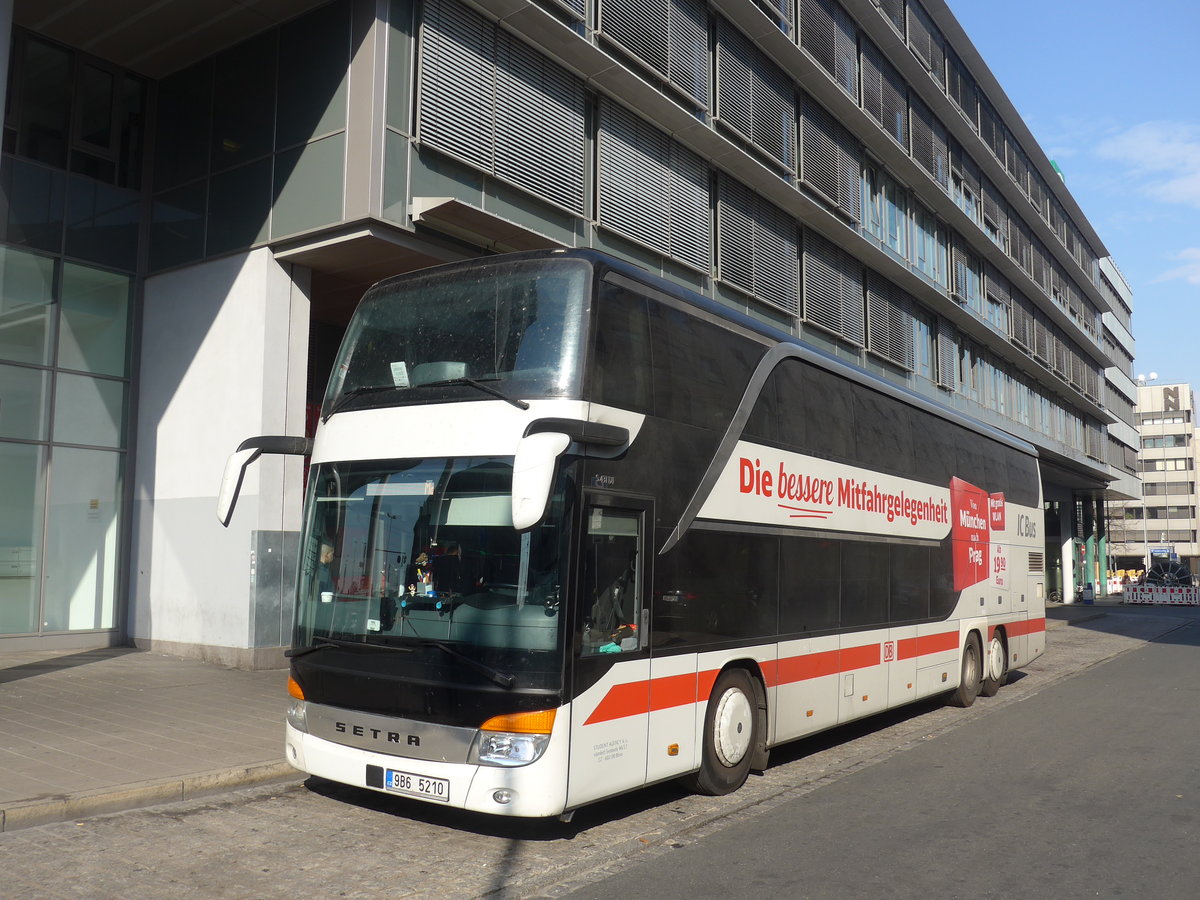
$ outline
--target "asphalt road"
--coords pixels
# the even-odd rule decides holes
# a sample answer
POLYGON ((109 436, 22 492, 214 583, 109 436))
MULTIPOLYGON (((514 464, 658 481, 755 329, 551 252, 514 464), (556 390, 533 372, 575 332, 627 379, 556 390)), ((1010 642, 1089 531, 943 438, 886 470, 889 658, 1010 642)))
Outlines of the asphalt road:
POLYGON ((871 897, 1196 897, 1200 889, 1200 623, 1193 622, 1142 648, 1081 674, 993 715, 919 745, 752 819, 582 889, 572 896, 601 898, 650 895, 661 900, 704 896, 871 897))
POLYGON ((289 898, 648 896, 677 897, 744 896, 768 887, 796 896, 1110 896, 1178 896, 1196 880, 1197 762, 1200 610, 1115 609, 1094 622, 1051 629, 1048 652, 997 695, 963 711, 930 702, 772 751, 771 768, 728 798, 695 797, 667 784, 587 807, 568 825, 487 818, 322 782, 257 788, 199 800, 0 834, 0 897, 289 898))

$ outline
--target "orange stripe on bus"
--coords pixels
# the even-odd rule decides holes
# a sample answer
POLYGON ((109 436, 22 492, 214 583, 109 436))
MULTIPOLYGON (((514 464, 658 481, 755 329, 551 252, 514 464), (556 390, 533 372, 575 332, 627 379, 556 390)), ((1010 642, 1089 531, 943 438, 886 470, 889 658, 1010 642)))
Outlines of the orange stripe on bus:
POLYGON ((897 650, 897 658, 901 660, 958 649, 959 635, 958 631, 953 631, 899 640, 897 650))
POLYGON ((1044 618, 1021 621, 1017 621, 1005 624, 1005 628, 1010 636, 1016 636, 1041 632, 1045 632, 1046 622, 1044 618))
MULTIPOLYGON (((615 685, 609 690, 584 723, 588 725, 706 701, 718 674, 718 670, 708 670, 695 674, 689 673, 615 685)), ((881 644, 873 643, 844 649, 825 651, 765 661, 760 666, 768 688, 875 666, 881 664, 881 644)), ((898 658, 903 659, 957 648, 959 635, 957 631, 898 641, 898 658)))

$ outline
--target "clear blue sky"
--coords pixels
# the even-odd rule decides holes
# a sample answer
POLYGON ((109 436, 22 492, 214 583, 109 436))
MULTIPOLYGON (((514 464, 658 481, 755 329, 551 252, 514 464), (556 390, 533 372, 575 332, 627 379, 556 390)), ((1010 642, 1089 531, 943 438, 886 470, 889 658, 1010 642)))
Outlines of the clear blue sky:
POLYGON ((1070 190, 1134 291, 1135 373, 1158 372, 1159 382, 1184 381, 1200 392, 1200 82, 1196 63, 1200 52, 1200 4, 1192 0, 1090 0, 946 0, 951 9, 1048 156, 1059 164, 1070 190))

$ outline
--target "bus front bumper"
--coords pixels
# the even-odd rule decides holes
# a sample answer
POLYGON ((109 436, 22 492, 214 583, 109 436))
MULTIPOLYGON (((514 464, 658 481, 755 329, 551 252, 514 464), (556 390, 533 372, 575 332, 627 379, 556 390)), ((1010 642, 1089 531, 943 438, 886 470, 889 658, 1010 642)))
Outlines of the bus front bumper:
POLYGON ((438 805, 504 816, 543 817, 564 813, 567 781, 566 734, 552 737, 543 756, 529 765, 508 767, 411 759, 346 746, 305 733, 287 723, 285 739, 285 757, 292 766, 305 773, 332 781, 438 805))

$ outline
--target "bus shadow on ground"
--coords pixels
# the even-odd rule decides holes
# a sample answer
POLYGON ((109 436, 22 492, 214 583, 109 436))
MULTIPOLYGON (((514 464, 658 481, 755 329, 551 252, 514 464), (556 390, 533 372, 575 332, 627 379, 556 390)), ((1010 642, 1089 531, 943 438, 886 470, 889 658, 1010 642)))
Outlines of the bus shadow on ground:
POLYGON ((691 794, 675 781, 654 785, 593 803, 579 809, 569 823, 554 817, 531 819, 496 816, 433 805, 415 800, 342 784, 311 776, 303 783, 308 790, 323 797, 394 817, 481 836, 533 842, 570 840, 589 829, 675 802, 691 794))
MULTIPOLYGON (((581 807, 568 823, 557 818, 529 819, 501 817, 437 806, 420 801, 329 781, 313 776, 303 782, 308 790, 323 797, 387 815, 482 836, 534 842, 570 840, 589 830, 678 802, 693 795, 676 780, 658 783, 581 807)), ((771 750, 768 772, 838 746, 934 712, 947 704, 949 694, 924 700, 846 724, 812 736, 777 746, 771 750)), ((1014 683, 1027 676, 1022 672, 1011 672, 1008 683, 1014 683)), ((977 702, 986 703, 988 698, 980 698, 977 702)))

